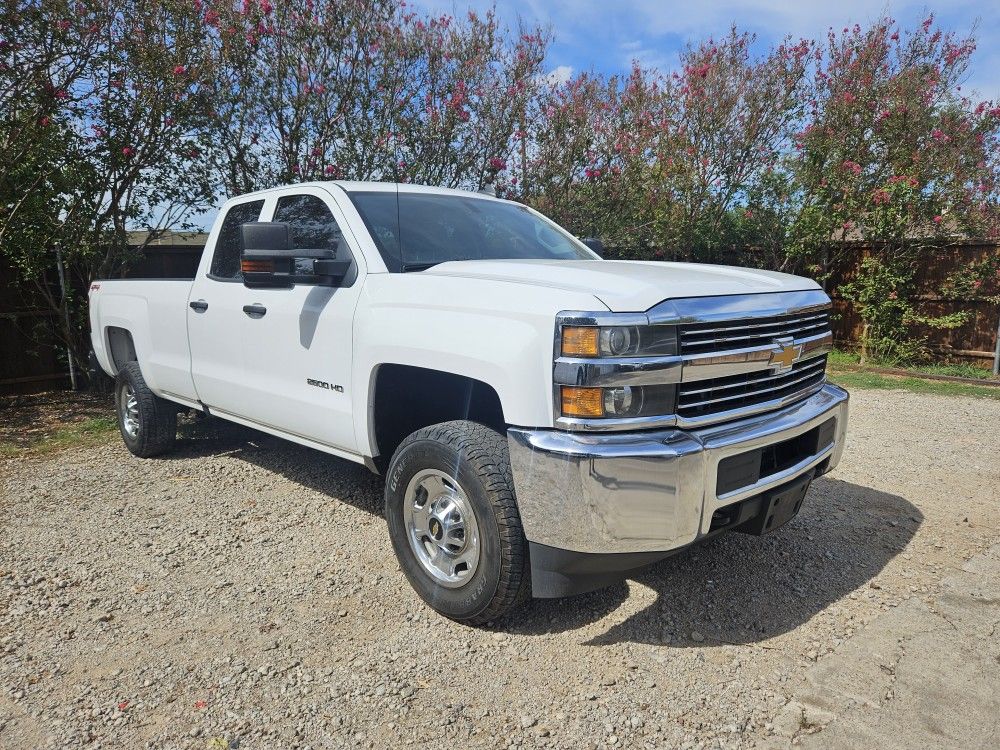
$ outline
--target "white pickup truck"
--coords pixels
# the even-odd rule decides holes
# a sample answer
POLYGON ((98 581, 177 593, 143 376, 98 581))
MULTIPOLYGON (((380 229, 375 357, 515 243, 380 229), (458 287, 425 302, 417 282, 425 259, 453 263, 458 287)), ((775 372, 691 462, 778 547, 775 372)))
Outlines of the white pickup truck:
POLYGON ((220 210, 194 280, 100 280, 90 286, 91 341, 99 366, 116 380, 116 409, 123 439, 133 455, 146 458, 168 450, 175 439, 178 412, 196 409, 369 467, 385 475, 385 518, 400 567, 422 599, 441 614, 473 625, 493 621, 527 597, 562 597, 608 585, 634 570, 727 529, 759 534, 774 530, 797 513, 812 479, 834 468, 843 453, 849 394, 826 381, 824 365, 832 342, 829 297, 811 280, 778 273, 708 265, 603 260, 589 247, 531 208, 482 194, 387 183, 320 182, 273 189, 232 199, 220 210))

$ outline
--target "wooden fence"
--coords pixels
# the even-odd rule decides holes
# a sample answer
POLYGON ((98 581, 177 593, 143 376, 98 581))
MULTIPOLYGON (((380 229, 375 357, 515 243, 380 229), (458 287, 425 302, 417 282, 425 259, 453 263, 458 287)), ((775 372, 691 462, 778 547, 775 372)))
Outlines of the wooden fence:
MULTIPOLYGON (((1000 298, 1000 278, 990 279, 979 289, 975 298, 968 300, 949 299, 941 294, 942 285, 956 270, 1000 255, 1000 245, 979 242, 959 242, 935 251, 928 251, 917 271, 915 296, 911 298, 918 312, 932 318, 966 311, 970 313, 968 321, 955 329, 918 328, 916 332, 927 337, 928 349, 943 360, 971 362, 986 367, 991 366, 996 345, 1000 306, 989 298, 1000 298)), ((835 318, 834 332, 840 346, 853 346, 860 341, 863 324, 857 310, 839 292, 840 285, 852 279, 864 258, 878 252, 867 246, 859 244, 839 247, 831 266, 832 274, 827 286, 834 303, 835 318)))
MULTIPOLYGON (((56 313, 50 311, 37 291, 18 283, 13 269, 0 258, 0 395, 31 393, 70 387, 70 380, 65 350, 51 334, 56 313)), ((147 246, 142 256, 123 278, 193 278, 205 243, 204 234, 180 235, 167 234, 147 246)), ((53 288, 58 288, 58 281, 53 276, 53 288)), ((142 242, 145 238, 136 235, 135 242, 142 242)), ((76 289, 77 293, 86 294, 86 289, 76 289)))
MULTIPOLYGON (((964 310, 972 313, 968 322, 955 330, 925 330, 930 350, 943 359, 974 362, 988 368, 992 359, 1000 316, 1000 307, 987 297, 1000 295, 1000 280, 995 279, 980 290, 981 297, 970 301, 949 300, 940 295, 941 283, 956 269, 1000 252, 998 245, 971 242, 953 244, 930 256, 917 277, 918 309, 929 315, 941 315, 964 310)), ((37 302, 38 297, 15 284, 13 271, 0 260, 0 394, 25 393, 68 387, 69 381, 65 355, 51 337, 39 336, 54 315, 37 302)), ((163 238, 147 248, 143 257, 125 276, 131 278, 190 278, 194 276, 204 243, 204 235, 163 238)), ((835 308, 834 332, 839 345, 850 346, 859 341, 862 324, 857 312, 838 292, 838 286, 852 278, 861 260, 874 250, 862 245, 845 245, 837 249, 832 275, 828 285, 835 308)), ((735 253, 725 262, 754 265, 750 255, 735 253)))

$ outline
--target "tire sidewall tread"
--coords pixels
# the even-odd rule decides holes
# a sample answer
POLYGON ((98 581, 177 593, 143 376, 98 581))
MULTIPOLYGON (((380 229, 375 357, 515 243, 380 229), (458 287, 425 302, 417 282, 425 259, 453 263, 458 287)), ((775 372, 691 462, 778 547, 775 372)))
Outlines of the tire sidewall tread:
POLYGON ((394 453, 386 478, 385 513, 391 539, 402 570, 413 587, 427 604, 446 617, 471 625, 479 625, 498 619, 528 597, 530 581, 527 548, 516 503, 506 439, 492 428, 465 419, 430 426, 417 431, 404 440, 394 453), (427 468, 436 468, 456 478, 463 488, 476 516, 480 532, 481 553, 477 569, 469 583, 457 589, 449 589, 435 582, 423 569, 410 547, 402 517, 402 504, 408 483, 417 472, 427 468))
POLYGON ((159 455, 169 450, 176 440, 177 422, 177 410, 174 405, 156 396, 147 385, 137 362, 131 361, 123 365, 116 376, 114 390, 116 419, 125 445, 133 455, 143 458, 159 455), (138 402, 139 414, 139 433, 133 438, 124 429, 120 404, 121 394, 126 385, 131 387, 138 402))

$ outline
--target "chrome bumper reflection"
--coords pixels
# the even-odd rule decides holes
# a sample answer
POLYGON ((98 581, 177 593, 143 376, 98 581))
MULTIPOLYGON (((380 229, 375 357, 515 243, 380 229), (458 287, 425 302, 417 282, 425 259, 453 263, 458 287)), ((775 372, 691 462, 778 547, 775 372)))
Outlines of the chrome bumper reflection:
POLYGON ((715 510, 788 481, 828 460, 827 468, 834 468, 842 454, 848 414, 848 393, 829 383, 812 396, 780 410, 734 422, 688 431, 674 429, 631 433, 581 433, 513 428, 507 432, 519 510, 528 540, 566 550, 597 553, 665 551, 689 544, 708 532, 715 510), (719 462, 729 456, 795 437, 834 416, 837 420, 834 444, 782 471, 762 478, 753 485, 719 496, 715 490, 719 462))

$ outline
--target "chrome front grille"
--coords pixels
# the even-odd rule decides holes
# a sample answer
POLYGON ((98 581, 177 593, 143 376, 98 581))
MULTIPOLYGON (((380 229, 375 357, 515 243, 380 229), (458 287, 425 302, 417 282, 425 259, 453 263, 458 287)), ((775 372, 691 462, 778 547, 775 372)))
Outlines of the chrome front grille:
MULTIPOLYGON (((792 401, 814 390, 825 381, 826 350, 822 349, 811 355, 805 354, 787 370, 768 368, 707 379, 697 379, 679 383, 676 410, 679 417, 689 420, 722 419, 739 417, 741 411, 756 411, 772 402, 778 405, 792 401)), ((829 336, 831 331, 829 309, 814 309, 809 311, 769 317, 687 324, 679 327, 680 354, 703 359, 707 356, 710 362, 724 359, 727 353, 776 345, 780 342, 797 344, 829 336)))
POLYGON ((823 334, 830 331, 829 309, 802 313, 764 318, 691 324, 681 326, 679 331, 680 351, 681 355, 726 351, 769 344, 779 338, 790 337, 797 340, 823 334))
POLYGON ((668 299, 642 313, 583 312, 569 311, 557 315, 553 372, 555 425, 573 430, 613 431, 677 427, 683 429, 700 429, 780 409, 808 398, 824 388, 827 357, 833 346, 829 297, 820 289, 800 291, 668 299), (563 353, 562 338, 564 326, 607 328, 625 326, 641 333, 658 326, 658 340, 670 341, 671 347, 654 352, 640 348, 620 356, 590 356, 563 353), (633 416, 572 416, 561 411, 564 388, 629 389, 642 406, 657 398, 654 410, 633 416))
POLYGON ((695 419, 709 415, 744 409, 773 401, 789 399, 824 382, 827 356, 823 355, 795 363, 790 371, 780 374, 772 374, 767 370, 726 377, 681 383, 678 391, 677 414, 688 419, 695 419))

